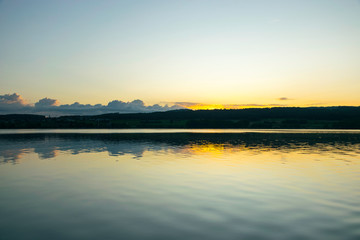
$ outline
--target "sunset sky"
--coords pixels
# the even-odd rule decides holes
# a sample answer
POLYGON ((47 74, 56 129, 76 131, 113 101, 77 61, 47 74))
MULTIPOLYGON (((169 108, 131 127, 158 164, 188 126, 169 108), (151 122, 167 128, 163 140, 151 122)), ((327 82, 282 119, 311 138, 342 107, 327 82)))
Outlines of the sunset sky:
POLYGON ((9 104, 8 97, 15 93, 21 104, 33 105, 41 99, 48 98, 51 104, 99 104, 106 105, 115 99, 129 104, 138 98, 147 105, 164 104, 195 108, 233 108, 257 106, 309 106, 360 105, 360 1, 356 0, 236 0, 141 1, 137 0, 119 1, 73 1, 1 0, 0 8, 0 107, 9 104))

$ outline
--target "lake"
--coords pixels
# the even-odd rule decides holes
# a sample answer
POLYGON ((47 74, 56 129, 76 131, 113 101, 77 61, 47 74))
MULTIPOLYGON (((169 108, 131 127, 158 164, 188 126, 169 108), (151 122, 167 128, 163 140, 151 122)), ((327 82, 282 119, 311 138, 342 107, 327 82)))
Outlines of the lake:
POLYGON ((322 130, 216 130, 210 129, 198 130, 184 129, 138 130, 0 130, 0 239, 53 239, 260 239, 360 239, 360 131, 322 130))

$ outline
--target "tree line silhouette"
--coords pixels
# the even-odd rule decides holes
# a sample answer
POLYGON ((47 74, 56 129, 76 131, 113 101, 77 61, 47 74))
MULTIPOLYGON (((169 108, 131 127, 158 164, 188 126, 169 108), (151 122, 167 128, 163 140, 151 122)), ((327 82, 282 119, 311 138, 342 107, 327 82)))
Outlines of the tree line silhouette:
POLYGON ((5 129, 36 128, 262 128, 275 129, 286 128, 291 129, 295 128, 314 129, 360 129, 360 107, 309 107, 305 108, 295 107, 277 107, 273 108, 260 108, 229 110, 176 110, 164 112, 122 114, 120 113, 86 116, 69 116, 49 117, 41 115, 23 114, 18 114, 0 115, 0 128, 5 129))

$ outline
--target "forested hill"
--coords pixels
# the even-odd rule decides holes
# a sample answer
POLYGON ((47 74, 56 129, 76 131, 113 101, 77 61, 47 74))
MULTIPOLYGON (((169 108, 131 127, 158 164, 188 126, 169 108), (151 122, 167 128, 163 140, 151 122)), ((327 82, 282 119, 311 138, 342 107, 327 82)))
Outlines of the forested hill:
POLYGON ((307 108, 283 107, 275 108, 258 108, 234 110, 179 110, 163 112, 146 113, 124 114, 115 113, 109 114, 89 116, 72 116, 48 117, 40 115, 22 114, 0 115, 0 128, 106 128, 276 128, 305 128, 309 129, 318 128, 327 129, 331 128, 338 129, 360 129, 360 107, 311 107, 307 108))

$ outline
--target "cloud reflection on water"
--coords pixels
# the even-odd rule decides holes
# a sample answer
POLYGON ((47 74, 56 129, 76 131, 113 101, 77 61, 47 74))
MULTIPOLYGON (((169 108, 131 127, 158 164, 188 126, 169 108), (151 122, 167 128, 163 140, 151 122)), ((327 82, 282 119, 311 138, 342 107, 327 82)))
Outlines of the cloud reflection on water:
POLYGON ((213 134, 205 133, 145 134, 139 133, 135 134, 48 134, 24 134, 0 135, 0 162, 5 163, 11 162, 16 164, 26 154, 32 153, 37 153, 40 159, 48 159, 56 157, 59 153, 72 154, 103 152, 107 152, 109 156, 116 156, 129 155, 137 159, 141 159, 146 151, 155 152, 168 151, 191 155, 207 154, 220 155, 224 153, 235 152, 240 152, 253 155, 268 152, 284 153, 297 152, 304 154, 319 154, 339 157, 347 155, 352 156, 357 156, 360 152, 360 134, 336 134, 314 133, 310 134, 262 133, 247 133, 237 134, 225 133, 213 134))

